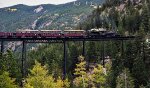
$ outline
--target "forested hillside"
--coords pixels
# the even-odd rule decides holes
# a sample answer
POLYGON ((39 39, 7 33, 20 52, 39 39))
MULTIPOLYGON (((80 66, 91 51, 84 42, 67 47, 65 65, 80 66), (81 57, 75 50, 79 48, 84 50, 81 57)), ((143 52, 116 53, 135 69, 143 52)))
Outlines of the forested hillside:
MULTIPOLYGON (((25 88, 86 88, 150 88, 150 0, 107 0, 103 5, 99 6, 92 10, 88 10, 88 13, 92 13, 86 17, 85 20, 80 20, 74 28, 86 30, 93 28, 100 28, 102 27, 108 30, 114 31, 125 36, 130 35, 139 36, 133 40, 128 40, 123 43, 120 40, 112 41, 86 42, 85 47, 85 56, 82 56, 82 42, 67 42, 67 76, 65 80, 63 78, 63 44, 40 44, 36 49, 28 50, 27 55, 26 66, 27 70, 26 72, 26 76, 23 80, 23 84, 25 88), (102 64, 103 51, 104 51, 105 63, 104 67, 102 64), (104 45, 104 50, 102 49, 104 45)), ((18 88, 21 84, 21 59, 20 53, 16 53, 11 51, 12 50, 7 50, 6 54, 1 54, 0 59, 0 87, 5 86, 9 88, 18 88)), ((71 12, 65 12, 66 14, 71 12)), ((62 18, 58 18, 59 21, 62 18)))
POLYGON ((65 28, 66 29, 73 29, 80 21, 85 19, 86 17, 87 19, 87 15, 91 13, 91 12, 97 4, 101 4, 105 1, 103 0, 76 0, 78 1, 59 5, 50 5, 52 4, 43 5, 31 6, 23 5, 21 4, 5 8, 1 8, 0 11, 0 25, 1 31, 10 31, 12 32, 18 29, 28 29, 26 28, 35 29, 59 29, 61 30, 65 28))

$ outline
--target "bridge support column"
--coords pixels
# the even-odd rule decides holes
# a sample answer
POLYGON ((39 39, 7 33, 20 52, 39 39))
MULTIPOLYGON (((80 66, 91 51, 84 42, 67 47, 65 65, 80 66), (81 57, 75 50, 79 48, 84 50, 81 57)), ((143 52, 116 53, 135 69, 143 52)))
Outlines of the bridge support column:
POLYGON ((122 59, 124 59, 124 41, 122 39, 121 44, 122 44, 121 47, 121 51, 122 59))
POLYGON ((67 56, 67 52, 66 47, 67 49, 66 45, 66 41, 62 42, 64 43, 64 52, 63 65, 63 79, 67 78, 66 77, 66 64, 67 56))
POLYGON ((145 54, 145 44, 143 40, 142 42, 142 46, 143 58, 144 63, 146 59, 145 54))
POLYGON ((105 41, 102 41, 102 50, 101 54, 102 58, 102 64, 104 68, 105 66, 105 41))
POLYGON ((26 42, 24 40, 22 43, 22 53, 21 66, 22 80, 21 86, 23 87, 25 79, 24 81, 24 79, 26 75, 26 42))
POLYGON ((82 49, 83 47, 82 52, 82 56, 85 56, 85 41, 82 41, 82 49))
POLYGON ((4 53, 4 41, 1 41, 1 53, 4 53))

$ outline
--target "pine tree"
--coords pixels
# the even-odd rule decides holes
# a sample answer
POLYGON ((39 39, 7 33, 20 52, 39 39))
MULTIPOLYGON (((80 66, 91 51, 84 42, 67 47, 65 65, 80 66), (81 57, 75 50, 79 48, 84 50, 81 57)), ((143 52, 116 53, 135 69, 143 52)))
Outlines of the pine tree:
POLYGON ((113 47, 112 60, 112 65, 111 72, 109 76, 110 76, 110 85, 112 88, 116 88, 116 80, 118 75, 119 75, 123 68, 123 60, 121 51, 121 47, 120 44, 121 46, 120 42, 116 41, 115 43, 114 41, 113 47))
POLYGON ((146 85, 148 80, 148 76, 146 75, 148 75, 146 70, 145 63, 144 64, 143 60, 141 56, 139 56, 139 52, 138 54, 135 60, 134 60, 132 72, 133 76, 135 79, 135 86, 136 88, 140 86, 140 85, 144 85, 145 86, 146 85))
POLYGON ((148 4, 144 4, 143 6, 143 10, 141 15, 142 17, 142 22, 145 32, 148 32, 149 30, 149 20, 150 18, 149 9, 147 5, 148 4))
POLYGON ((117 77, 117 82, 116 80, 117 83, 116 88, 134 88, 134 80, 131 76, 130 71, 129 73, 129 69, 125 68, 121 74, 117 77))
POLYGON ((133 66, 134 60, 137 56, 137 48, 134 43, 136 41, 131 42, 133 41, 128 41, 126 44, 125 57, 123 59, 124 66, 127 68, 129 68, 130 72, 132 70, 133 66))
POLYGON ((104 73, 103 66, 99 65, 95 66, 92 67, 94 68, 89 69, 87 73, 86 68, 86 62, 84 61, 84 57, 80 56, 79 59, 80 63, 78 63, 76 68, 75 71, 76 78, 74 79, 74 83, 75 87, 80 88, 88 88, 86 87, 91 88, 101 88, 105 87, 106 81, 106 76, 108 76, 104 73))
POLYGON ((17 78, 17 82, 19 80, 21 75, 19 65, 19 63, 17 63, 17 60, 14 55, 12 51, 10 50, 6 50, 8 51, 4 54, 2 54, 2 56, 0 58, 0 68, 1 66, 0 70, 1 69, 0 73, 4 72, 5 71, 9 72, 10 76, 10 77, 17 78))
POLYGON ((1 61, 0 66, 0 74, 1 74, 5 71, 6 71, 5 65, 4 61, 5 61, 3 57, 3 55, 4 54, 0 53, 0 63, 1 61))
POLYGON ((5 56, 5 57, 7 61, 5 65, 6 65, 8 73, 9 72, 11 76, 12 77, 16 77, 14 78, 20 77, 21 73, 20 75, 20 70, 18 65, 17 62, 17 61, 12 51, 11 50, 7 50, 7 52, 5 56))
POLYGON ((96 61, 96 56, 95 58, 96 54, 96 46, 95 42, 89 42, 87 53, 87 58, 89 63, 96 61))
POLYGON ((133 46, 135 47, 131 50, 134 50, 134 53, 131 53, 131 56, 135 56, 134 57, 132 68, 132 69, 130 68, 131 73, 135 80, 134 79, 135 87, 137 88, 141 85, 145 85, 143 86, 147 85, 148 77, 148 72, 146 68, 145 59, 145 51, 144 49, 145 45, 144 40, 145 42, 145 32, 143 26, 141 26, 139 32, 138 30, 138 34, 141 38, 135 40, 133 46), (133 49, 136 48, 135 50, 133 49))
POLYGON ((76 42, 75 43, 72 43, 73 42, 69 43, 69 46, 68 47, 69 50, 68 50, 68 60, 67 60, 68 65, 67 66, 68 66, 68 73, 71 72, 71 75, 73 75, 74 71, 73 69, 75 69, 76 66, 76 64, 78 62, 78 59, 77 60, 78 57, 80 52, 79 52, 79 49, 77 49, 82 47, 78 47, 79 44, 76 42), (75 44, 76 43, 76 44, 75 44), (78 48, 77 48, 78 47, 78 48))
POLYGON ((13 79, 9 77, 9 73, 4 71, 0 76, 0 88, 19 88, 15 83, 15 79, 13 79))
POLYGON ((84 88, 88 87, 88 81, 89 81, 86 71, 86 63, 83 56, 79 56, 78 60, 80 61, 79 64, 76 64, 76 67, 74 75, 77 77, 74 79, 74 82, 75 86, 81 88, 79 87, 84 88))
POLYGON ((30 70, 30 74, 28 76, 25 80, 26 80, 25 87, 26 88, 67 88, 69 87, 69 83, 66 79, 66 81, 61 81, 63 80, 59 79, 55 81, 55 80, 52 75, 50 75, 49 76, 48 71, 46 66, 41 66, 41 64, 36 61, 35 60, 35 64, 32 70, 30 70))
POLYGON ((94 68, 91 75, 92 81, 95 85, 96 87, 97 88, 104 88, 106 83, 106 76, 107 76, 104 71, 103 68, 103 66, 99 65, 96 67, 94 67, 94 68))

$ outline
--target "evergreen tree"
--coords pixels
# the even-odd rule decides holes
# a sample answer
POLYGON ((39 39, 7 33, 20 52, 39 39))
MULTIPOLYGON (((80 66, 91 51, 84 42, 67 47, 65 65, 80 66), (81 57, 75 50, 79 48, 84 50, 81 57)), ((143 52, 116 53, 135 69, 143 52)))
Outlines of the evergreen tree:
POLYGON ((76 65, 75 71, 74 75, 77 77, 74 79, 74 83, 77 88, 84 88, 88 87, 88 81, 89 81, 86 71, 86 63, 83 56, 79 56, 78 61, 79 59, 79 64, 76 65))
POLYGON ((107 76, 104 71, 103 66, 99 65, 96 67, 94 67, 94 68, 91 75, 92 81, 95 85, 96 88, 104 88, 106 83, 106 76, 107 76))
POLYGON ((142 23, 145 31, 148 32, 149 30, 149 20, 150 18, 149 9, 147 5, 148 4, 144 4, 143 6, 143 10, 141 15, 142 17, 142 23))
POLYGON ((0 74, 1 74, 6 70, 4 61, 5 61, 3 57, 3 55, 4 54, 0 53, 0 63, 1 61, 0 66, 0 74))
POLYGON ((121 46, 120 42, 116 41, 115 43, 114 41, 113 47, 112 60, 112 65, 110 77, 110 85, 112 88, 116 88, 116 80, 118 75, 119 75, 123 68, 123 60, 122 55, 121 48, 120 44, 121 46))
POLYGON ((66 73, 70 73, 71 71, 71 75, 75 75, 73 74, 74 72, 73 68, 74 70, 76 66, 76 64, 78 61, 78 59, 77 59, 79 55, 80 51, 79 53, 79 48, 82 48, 77 46, 81 45, 77 42, 71 43, 73 42, 69 43, 68 48, 68 61, 67 59, 68 67, 68 72, 66 73), (75 43, 76 43, 76 44, 75 45, 75 43))
POLYGON ((0 65, 1 69, 0 73, 4 72, 5 71, 9 72, 10 76, 10 77, 17 78, 17 81, 19 81, 21 76, 20 67, 19 68, 19 63, 17 63, 17 60, 14 55, 12 51, 10 50, 6 50, 8 51, 4 54, 2 54, 2 56, 0 58, 0 63, 1 61, 0 65))
POLYGON ((126 44, 125 49, 126 47, 125 53, 125 57, 123 59, 124 66, 127 68, 129 68, 130 72, 132 70, 133 66, 134 60, 137 56, 137 48, 135 44, 133 43, 136 41, 128 41, 126 44))
POLYGON ((147 83, 148 79, 147 75, 148 75, 145 67, 145 63, 144 63, 142 58, 140 58, 142 57, 138 55, 140 55, 138 52, 136 59, 134 60, 132 72, 133 76, 135 79, 135 87, 137 88, 141 85, 144 85, 144 87, 147 83))
POLYGON ((35 60, 35 64, 32 70, 30 70, 30 74, 28 76, 25 80, 26 80, 25 87, 26 88, 67 88, 69 87, 69 83, 66 79, 66 81, 61 81, 63 80, 59 79, 55 81, 55 80, 52 75, 50 75, 49 76, 48 71, 46 67, 47 66, 41 66, 41 64, 36 61, 35 60))
POLYGON ((7 54, 6 52, 5 57, 7 61, 5 65, 7 69, 7 70, 10 74, 11 77, 15 77, 16 78, 21 76, 20 72, 19 63, 17 63, 17 60, 14 55, 12 51, 11 50, 7 50, 7 54))
POLYGON ((99 65, 92 67, 94 68, 89 69, 88 73, 86 70, 86 62, 84 61, 84 57, 80 56, 79 59, 80 63, 79 64, 78 63, 76 68, 75 71, 74 75, 75 73, 76 77, 76 79, 75 77, 74 82, 75 88, 89 88, 87 87, 92 88, 101 88, 105 87, 106 81, 106 74, 104 73, 103 66, 99 65))
POLYGON ((27 68, 31 68, 34 63, 34 60, 38 60, 41 64, 42 63, 48 64, 48 68, 49 72, 50 73, 54 74, 57 78, 58 75, 61 75, 62 71, 61 69, 63 65, 62 66, 63 58, 63 48, 61 44, 57 45, 59 44, 51 44, 47 45, 42 45, 38 47, 38 50, 34 50, 30 51, 28 59, 28 63, 27 61, 29 67, 27 68), (45 60, 42 60, 43 59, 45 60))
POLYGON ((145 32, 143 26, 141 26, 139 32, 138 30, 138 34, 141 38, 138 39, 134 41, 134 45, 136 48, 136 49, 135 53, 134 53, 136 57, 135 58, 133 62, 134 62, 133 65, 131 72, 135 80, 134 79, 135 87, 138 88, 142 85, 145 86, 147 85, 148 77, 148 72, 146 68, 145 59, 146 58, 145 55, 145 49, 144 51, 145 43, 144 45, 145 37, 145 32))
POLYGON ((9 73, 4 71, 0 76, 0 88, 19 88, 15 83, 15 79, 13 79, 9 77, 9 73))
POLYGON ((116 88, 134 88, 134 80, 131 76, 130 71, 129 73, 129 69, 125 68, 121 74, 117 77, 117 82, 116 80, 117 83, 116 88))
POLYGON ((94 42, 89 42, 88 44, 87 57, 89 63, 96 61, 96 56, 95 58, 96 54, 96 43, 94 42))

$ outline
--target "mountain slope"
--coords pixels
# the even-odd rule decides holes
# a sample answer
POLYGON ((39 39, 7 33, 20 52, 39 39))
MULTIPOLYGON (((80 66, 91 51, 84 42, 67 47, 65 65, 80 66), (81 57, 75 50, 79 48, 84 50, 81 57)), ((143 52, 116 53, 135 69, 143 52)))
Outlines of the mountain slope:
POLYGON ((80 21, 85 19, 87 16, 87 15, 91 13, 94 8, 93 7, 98 4, 101 4, 105 1, 103 0, 77 0, 76 2, 72 2, 64 4, 56 5, 46 4, 42 5, 32 6, 23 5, 21 4, 10 7, 0 9, 0 30, 3 31, 14 31, 18 29, 23 29, 27 28, 38 29, 71 29, 77 25, 80 21))

